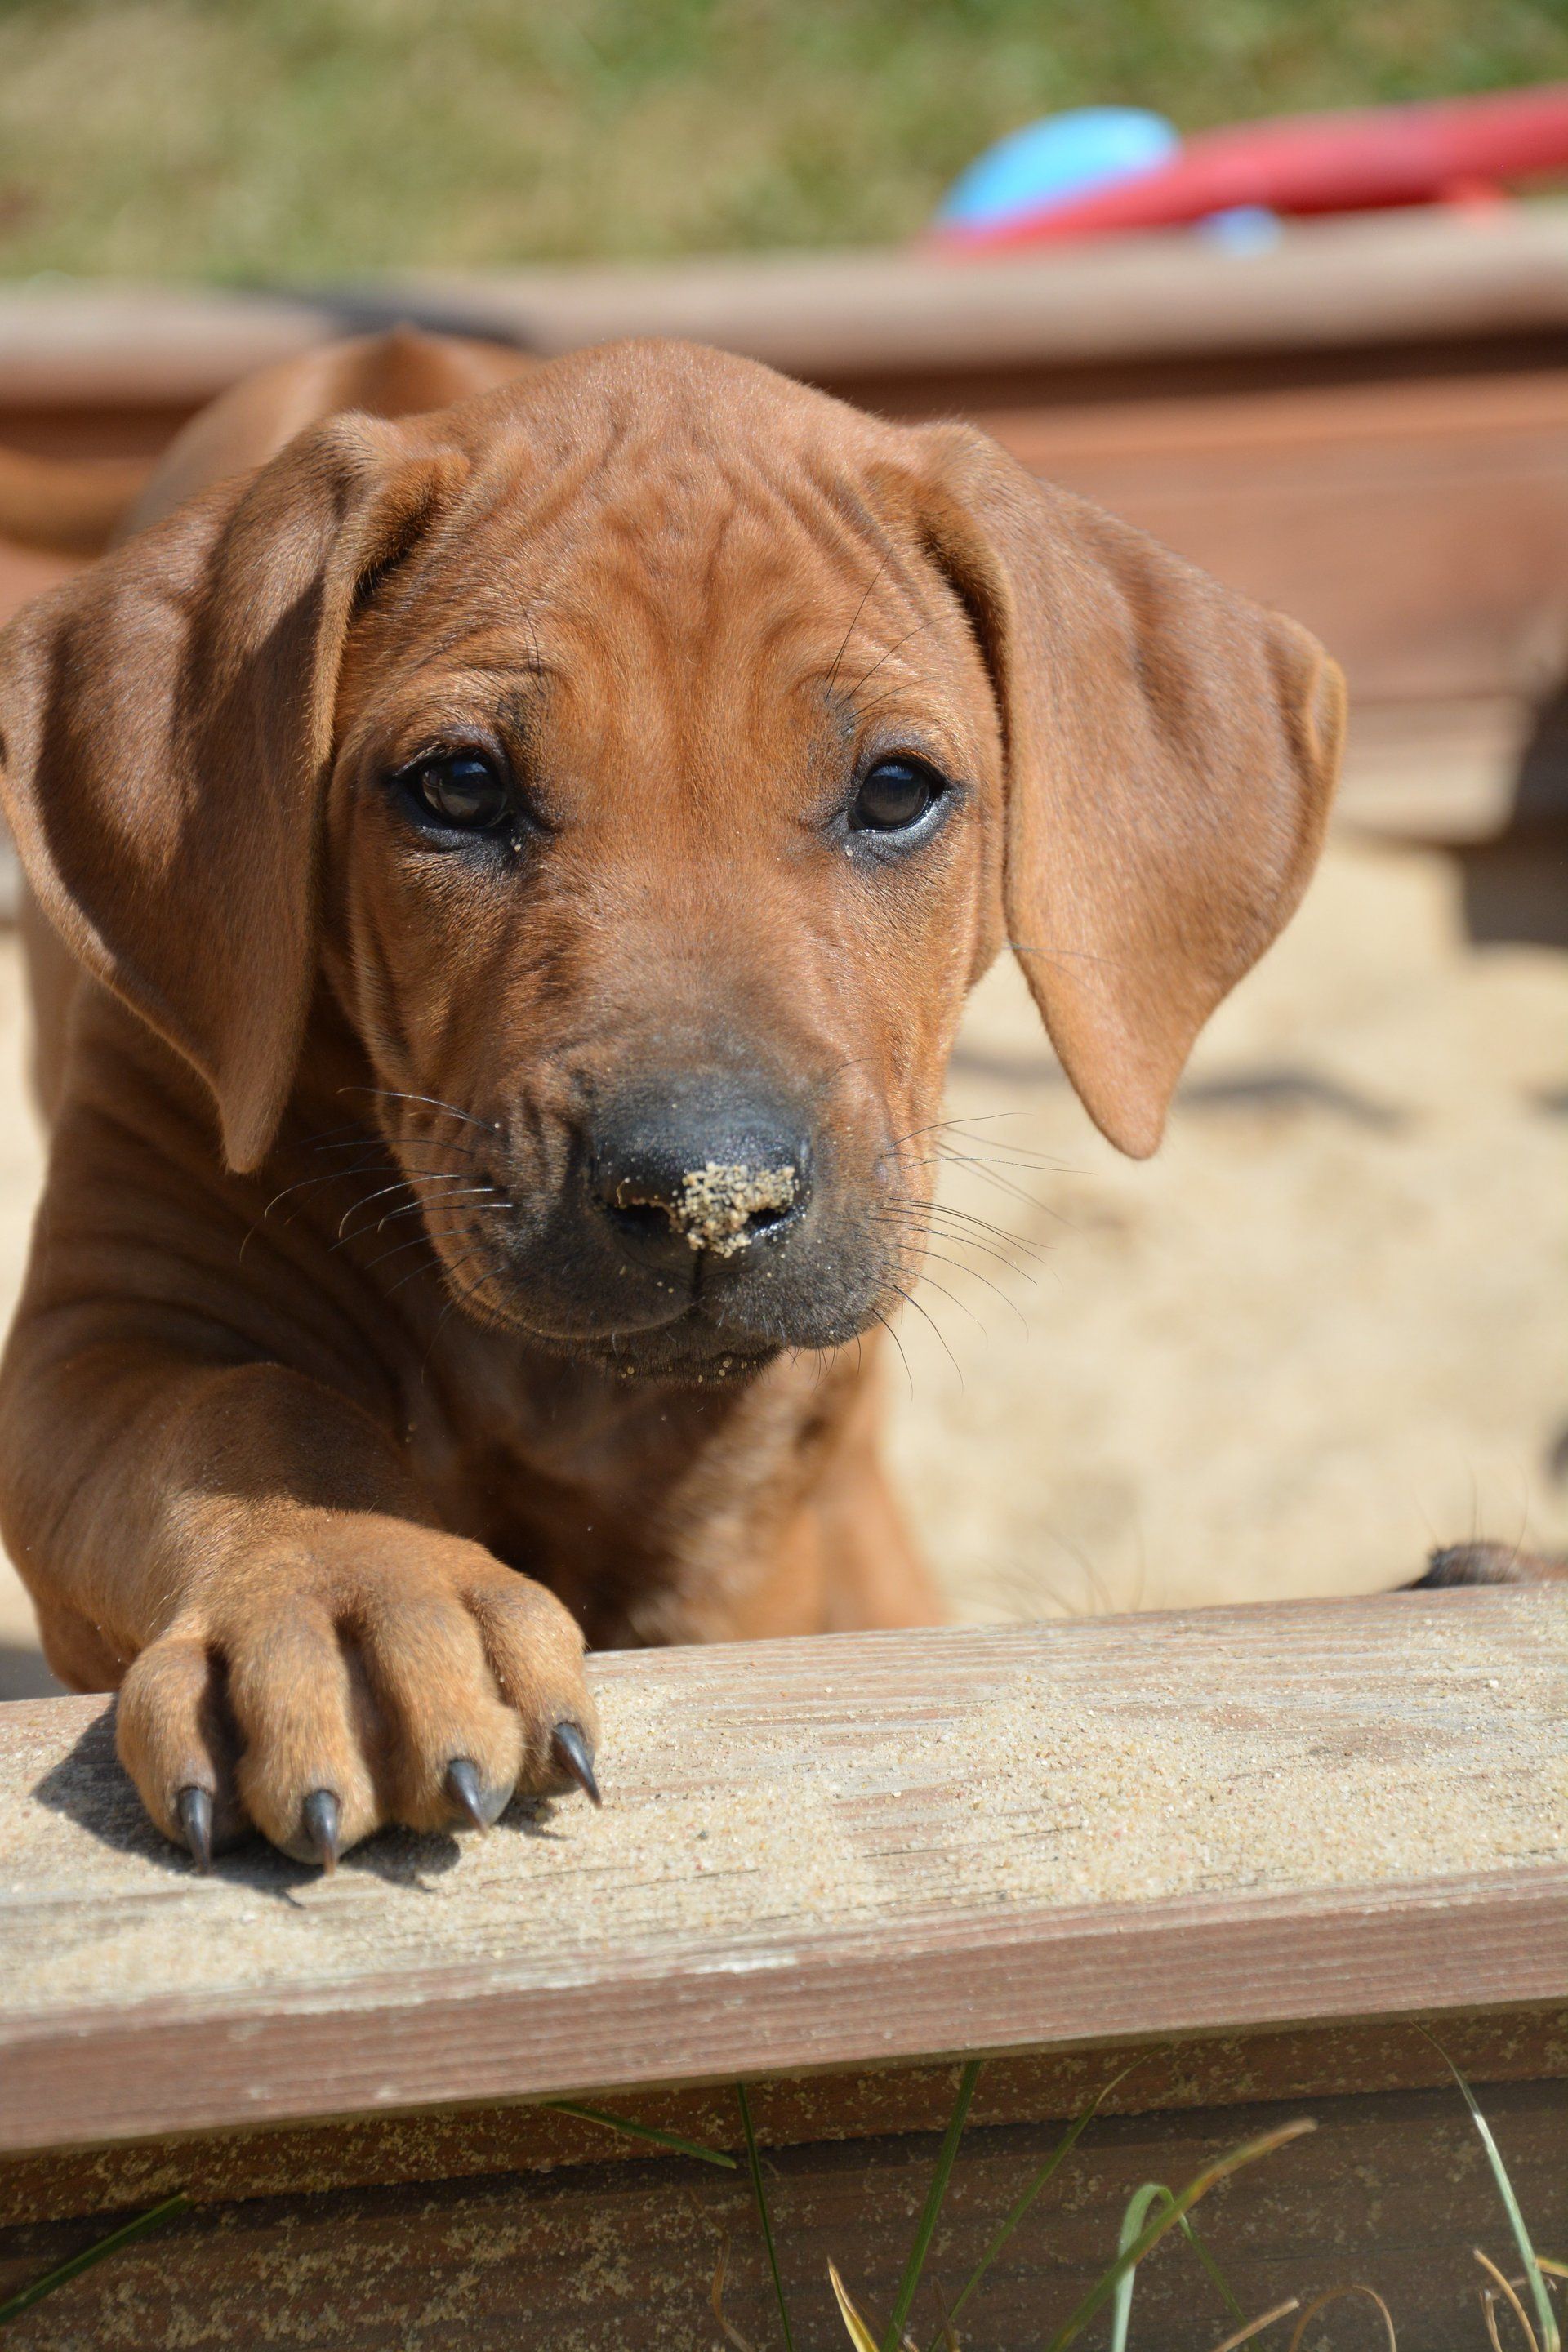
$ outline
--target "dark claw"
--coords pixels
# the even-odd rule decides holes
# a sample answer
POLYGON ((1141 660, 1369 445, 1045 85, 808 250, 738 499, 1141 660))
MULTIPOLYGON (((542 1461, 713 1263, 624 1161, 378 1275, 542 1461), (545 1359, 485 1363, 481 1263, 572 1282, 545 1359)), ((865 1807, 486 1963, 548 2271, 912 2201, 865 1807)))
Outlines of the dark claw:
POLYGON ((552 1739, 552 1754, 554 1760, 576 1783, 595 1807, 602 1805, 602 1797, 594 1773, 590 1750, 581 1728, 574 1722, 567 1720, 557 1724, 552 1739))
POLYGON ((204 1788, 192 1785, 180 1790, 176 1801, 176 1812, 181 1829, 198 1871, 205 1873, 211 1870, 213 1856, 213 1801, 211 1793, 204 1788))
POLYGON ((305 1843, 313 1848, 324 1874, 331 1874, 337 1865, 341 1821, 339 1801, 331 1790, 317 1790, 305 1798, 301 1810, 301 1829, 305 1843))
POLYGON ((484 1832, 491 1826, 482 1804, 479 1780, 475 1765, 467 1758, 458 1758, 449 1762, 445 1780, 446 1790, 452 1802, 464 1813, 476 1829, 484 1832))

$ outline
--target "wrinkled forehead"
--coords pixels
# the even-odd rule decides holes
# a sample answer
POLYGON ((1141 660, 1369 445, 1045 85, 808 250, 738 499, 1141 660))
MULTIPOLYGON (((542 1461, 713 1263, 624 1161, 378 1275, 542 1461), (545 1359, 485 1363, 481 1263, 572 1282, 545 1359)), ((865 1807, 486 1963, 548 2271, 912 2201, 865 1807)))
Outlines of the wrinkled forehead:
MULTIPOLYGON (((560 688, 609 687, 626 700, 824 691, 848 704, 870 682, 883 698, 919 689, 949 699, 973 687, 980 664, 963 613, 896 504, 879 493, 878 428, 795 411, 790 401, 729 403, 691 385, 672 387, 663 414, 507 414, 478 447, 470 481, 403 574, 385 610, 383 648, 395 659, 519 666, 560 688)), ((786 386, 805 404, 821 397, 786 386)))

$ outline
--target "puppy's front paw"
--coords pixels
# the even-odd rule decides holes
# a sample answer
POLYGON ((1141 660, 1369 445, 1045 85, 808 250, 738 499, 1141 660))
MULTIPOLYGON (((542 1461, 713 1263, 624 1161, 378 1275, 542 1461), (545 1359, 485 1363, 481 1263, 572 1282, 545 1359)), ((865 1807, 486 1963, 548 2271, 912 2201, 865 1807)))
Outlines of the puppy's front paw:
POLYGON ((1517 1546, 1479 1540, 1432 1550, 1425 1574, 1407 1589, 1421 1591, 1479 1586, 1529 1586, 1568 1580, 1568 1558, 1539 1555, 1522 1550, 1517 1546))
POLYGON ((561 1792, 575 1784, 598 1801, 592 1766, 598 1720, 582 1674, 583 1642, 577 1625, 554 1598, 476 1546, 396 1521, 352 1519, 314 1526, 284 1547, 268 1546, 205 1587, 163 1635, 142 1652, 127 1675, 117 1706, 117 1748, 155 1822, 203 1864, 252 1825, 294 1859, 332 1868, 339 1853, 389 1821, 420 1830, 493 1822, 515 1792, 561 1792))

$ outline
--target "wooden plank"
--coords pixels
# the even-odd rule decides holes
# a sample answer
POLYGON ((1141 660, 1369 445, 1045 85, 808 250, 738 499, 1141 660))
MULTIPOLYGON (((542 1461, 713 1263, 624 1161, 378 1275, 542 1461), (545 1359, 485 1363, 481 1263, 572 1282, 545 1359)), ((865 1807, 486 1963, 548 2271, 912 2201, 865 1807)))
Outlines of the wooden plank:
POLYGON ((1174 398, 1163 396, 1014 413, 986 411, 984 424, 1034 469, 1057 478, 1076 466, 1146 462, 1152 451, 1171 463, 1285 457, 1299 462, 1320 449, 1343 454, 1365 478, 1375 474, 1380 448, 1392 440, 1406 446, 1434 445, 1447 462, 1462 465, 1467 452, 1501 437, 1544 435, 1557 441, 1568 427, 1568 369, 1545 365, 1518 373, 1329 386, 1269 388, 1250 394, 1174 398))
POLYGON ((11 287, 0 294, 0 408, 199 404, 238 375, 331 334, 405 316, 505 336, 546 354, 628 334, 674 335, 716 343, 818 381, 1035 367, 1066 373, 1091 362, 1167 361, 1175 355, 1559 337, 1568 331, 1568 205, 1543 202, 1480 220, 1440 210, 1291 224, 1276 247, 1240 257, 1185 233, 1129 237, 1073 250, 959 264, 914 248, 819 255, 754 255, 672 265, 574 267, 470 276, 409 274, 310 299, 149 286, 11 287))
POLYGON ((1568 1990, 1568 1593, 1485 1591, 604 1657, 595 1663, 606 1718, 605 1814, 574 1804, 518 1812, 487 1842, 391 1837, 372 1843, 326 1884, 270 1853, 247 1852, 203 1882, 147 1828, 113 1761, 103 1703, 59 1700, 8 1708, 0 1726, 0 1814, 9 1825, 0 1915, 0 2145, 19 2150, 224 2126, 883 2063, 961 2050, 1022 2050, 1235 2028, 1561 2003, 1568 1990))
MULTIPOLYGON (((145 2207, 180 2189, 195 2203, 236 2203, 259 2198, 647 2159, 648 2146, 542 2105, 507 2103, 156 2137, 0 2158, 0 2226, 145 2207)), ((1068 2121, 1121 2074, 1101 2105, 1104 2115, 1177 2116, 1194 2108, 1452 2088, 1445 2057, 1415 2023, 1400 2021, 1103 2045, 990 2060, 970 2110, 974 2126, 1068 2121)), ((750 2098, 759 2141, 771 2148, 941 2132, 951 2112, 957 2074, 949 2062, 752 2078, 750 2098)), ((1476 2086, 1568 2080, 1568 2009, 1444 2015, 1441 2047, 1476 2086)), ((614 2113, 706 2146, 729 2148, 738 2122, 732 2084, 610 2094, 614 2113)))
POLYGON ((673 335, 721 345, 814 380, 1046 364, 1058 369, 1095 362, 1228 350, 1296 350, 1568 330, 1568 205, 1541 203, 1479 219, 1437 210, 1292 223, 1274 247, 1242 256, 1185 233, 1131 236, 1041 254, 957 262, 920 251, 742 257, 691 263, 396 278, 373 289, 376 303, 397 299, 511 334, 546 353, 629 334, 673 335))
POLYGON ((241 376, 290 356, 339 331, 331 305, 259 294, 116 282, 53 286, 11 285, 0 289, 0 408, 195 408, 241 376))
MULTIPOLYGON (((514 2352, 521 2345, 597 2352, 684 2352, 716 2341, 708 2296, 719 2249, 728 2244, 728 2315, 754 2346, 780 2340, 746 2178, 662 2159, 318 2193, 203 2205, 37 2307, 25 2323, 27 2352, 226 2352, 236 2343, 334 2347, 334 2352, 514 2352)), ((1351 2281, 1374 2285, 1392 2304, 1404 2344, 1448 2352, 1483 2341, 1476 2302, 1478 2242, 1509 2271, 1518 2268, 1479 2141, 1453 2089, 1116 2118, 1096 2125, 998 2263, 968 2314, 963 2340, 994 2351, 1038 2347, 1108 2267, 1128 2198, 1149 2179, 1180 2183, 1246 2137, 1308 2114, 1317 2131, 1215 2190, 1201 2214, 1205 2240, 1248 2315, 1351 2281)), ((834 2259, 871 2309, 885 2315, 931 2170, 935 2138, 898 2135, 771 2151, 768 2189, 798 2346, 842 2343, 826 2267, 834 2259)), ((1055 2124, 973 2127, 956 2166, 929 2269, 951 2298, 1062 2127, 1055 2124)), ((1568 2231, 1567 2104, 1560 2084, 1489 2090, 1485 2105, 1539 2244, 1555 2250, 1568 2231)), ((1169 2352, 1210 2352, 1236 2324, 1192 2257, 1173 2240, 1139 2273, 1133 2340, 1169 2352)), ((39 2221, 0 2232, 0 2295, 91 2242, 102 2221, 39 2221)), ((1377 2342, 1373 2314, 1336 2313, 1334 2344, 1377 2342)), ((929 2293, 918 2306, 919 2341, 931 2342, 940 2312, 929 2293)))
POLYGON ((1333 813, 1336 826, 1457 845, 1490 842, 1505 832, 1520 805, 1526 760, 1532 761, 1531 814, 1568 813, 1568 745, 1545 755, 1535 742, 1539 722, 1530 699, 1522 696, 1352 705, 1342 781, 1333 813))
POLYGON ((979 411, 974 418, 1033 470, 1113 509, 1235 587, 1301 620, 1345 665, 1353 698, 1367 704, 1547 698, 1568 674, 1568 372, 1553 371, 1510 379, 1356 386, 1084 410, 979 411))

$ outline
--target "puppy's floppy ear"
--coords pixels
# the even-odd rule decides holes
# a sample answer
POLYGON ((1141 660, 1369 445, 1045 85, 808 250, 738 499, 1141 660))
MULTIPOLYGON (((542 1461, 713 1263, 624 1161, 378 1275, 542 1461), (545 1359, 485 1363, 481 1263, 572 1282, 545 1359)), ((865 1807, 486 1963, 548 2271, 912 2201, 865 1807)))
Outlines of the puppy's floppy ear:
POLYGON ((1037 482, 984 435, 962 426, 921 431, 929 492, 922 514, 931 550, 969 609, 993 674, 1007 756, 1005 905, 1008 931, 1054 1045, 1089 1113, 1114 1145, 1138 1158, 1153 1151, 1190 1046, 1208 1015, 1281 929, 1299 901, 1320 849, 1338 770, 1346 700, 1341 673, 1305 630, 1225 589, 1140 532, 1073 496, 1037 482))
POLYGON ((368 578, 409 547, 465 462, 398 426, 345 415, 303 434, 254 477, 200 495, 80 576, 26 607, 0 639, 0 792, 33 891, 73 953, 194 1065, 214 1092, 228 1164, 247 1170, 265 1156, 291 1086, 315 975, 317 870, 339 665, 356 595, 368 578))

